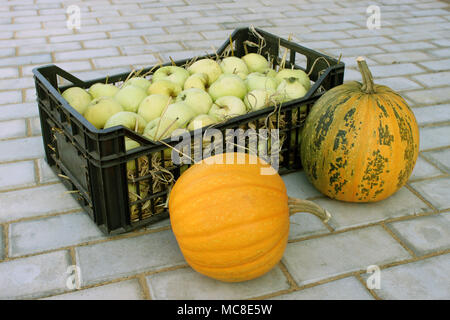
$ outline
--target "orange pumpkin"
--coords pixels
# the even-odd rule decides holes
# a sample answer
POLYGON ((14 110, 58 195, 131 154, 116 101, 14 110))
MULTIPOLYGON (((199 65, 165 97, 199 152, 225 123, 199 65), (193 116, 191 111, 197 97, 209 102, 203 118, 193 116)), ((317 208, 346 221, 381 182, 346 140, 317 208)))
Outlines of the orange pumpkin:
POLYGON ((406 183, 413 170, 419 152, 419 131, 413 112, 401 96, 388 87, 374 84, 371 74, 364 59, 358 58, 358 65, 362 74, 363 82, 352 81, 336 87, 325 93, 314 105, 306 120, 302 138, 301 157, 303 166, 308 178, 315 187, 330 198, 351 202, 372 202, 382 200, 393 194, 406 183))
MULTIPOLYGON (((237 153, 229 153, 227 158, 226 154, 217 155, 206 159, 194 165, 184 172, 174 185, 169 198, 169 207, 171 226, 183 255, 190 266, 195 270, 209 277, 228 282, 244 281, 261 276, 274 267, 280 260, 286 247, 289 230, 289 213, 288 198, 283 180, 272 168, 272 175, 263 175, 261 170, 271 169, 270 165, 253 155, 240 154, 244 160, 241 164, 237 163, 237 153), (234 159, 231 164, 228 159, 234 159)), ((327 212, 310 201, 291 200, 291 211, 311 212, 324 219, 328 218, 327 212)))

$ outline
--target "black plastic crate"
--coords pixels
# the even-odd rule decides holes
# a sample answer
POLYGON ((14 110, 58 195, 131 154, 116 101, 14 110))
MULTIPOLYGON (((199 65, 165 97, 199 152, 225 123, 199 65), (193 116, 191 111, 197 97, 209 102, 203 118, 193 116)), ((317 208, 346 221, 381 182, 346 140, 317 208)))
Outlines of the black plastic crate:
MULTIPOLYGON (((98 82, 120 84, 128 77, 129 73, 124 73, 88 81, 83 81, 54 65, 47 65, 33 69, 46 160, 49 165, 103 232, 107 234, 116 234, 126 232, 158 221, 168 217, 166 203, 171 185, 161 181, 170 178, 175 181, 188 165, 174 165, 167 155, 168 144, 173 146, 177 143, 168 138, 163 143, 152 141, 122 126, 98 130, 66 102, 59 93, 72 86, 87 88, 98 82), (136 141, 142 146, 127 152, 125 147, 125 136, 136 141), (139 170, 131 174, 127 167, 132 161, 139 170), (128 185, 134 186, 133 197, 129 192, 128 185), (59 85, 61 79, 72 84, 59 85)), ((309 78, 315 83, 304 97, 283 104, 275 114, 273 106, 228 120, 213 127, 220 130, 254 127, 258 128, 267 117, 272 114, 276 121, 282 117, 284 124, 280 131, 280 136, 284 140, 280 152, 280 175, 301 169, 299 135, 306 117, 315 101, 327 90, 343 83, 344 71, 344 64, 333 58, 278 37, 259 29, 241 28, 234 31, 231 36, 215 53, 197 58, 216 57, 232 49, 234 56, 240 57, 250 52, 257 52, 258 48, 253 45, 260 43, 262 35, 265 43, 260 54, 273 59, 273 67, 281 64, 285 55, 285 66, 309 71, 315 64, 309 78), (298 58, 306 59, 306 67, 301 67, 295 63, 298 58)), ((187 64, 191 59, 173 62, 180 66, 187 64)), ((154 68, 150 67, 143 70, 142 75, 154 68)), ((206 127, 195 131, 204 133, 206 127)))

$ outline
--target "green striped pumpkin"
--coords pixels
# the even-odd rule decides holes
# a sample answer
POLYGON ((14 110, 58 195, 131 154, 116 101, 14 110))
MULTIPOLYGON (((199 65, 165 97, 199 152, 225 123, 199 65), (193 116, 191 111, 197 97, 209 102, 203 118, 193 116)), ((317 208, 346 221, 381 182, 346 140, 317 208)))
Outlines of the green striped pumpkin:
POLYGON ((413 113, 403 98, 387 86, 375 85, 364 58, 357 58, 358 65, 364 82, 352 81, 336 87, 328 91, 316 102, 306 120, 302 138, 301 151, 302 164, 308 178, 317 189, 330 198, 350 202, 372 202, 382 200, 393 194, 406 183, 413 170, 419 152, 419 130, 413 113))

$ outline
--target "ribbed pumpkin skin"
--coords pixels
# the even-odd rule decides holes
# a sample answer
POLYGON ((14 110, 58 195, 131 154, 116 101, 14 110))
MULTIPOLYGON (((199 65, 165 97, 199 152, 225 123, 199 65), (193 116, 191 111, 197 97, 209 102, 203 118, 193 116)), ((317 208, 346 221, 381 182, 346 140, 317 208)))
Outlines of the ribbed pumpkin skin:
MULTIPOLYGON (((183 255, 191 267, 201 274, 226 282, 235 282, 248 280, 261 276, 273 268, 280 260, 286 247, 289 229, 289 217, 288 198, 283 180, 278 174, 261 176, 260 169, 269 165, 255 164, 256 156, 245 155, 245 164, 220 164, 206 165, 204 160, 188 169, 176 182, 170 194, 169 207, 171 226, 183 255)), ((223 154, 213 157, 225 159, 223 154)))
POLYGON ((307 119, 303 133, 301 149, 302 164, 311 183, 320 191, 331 198, 351 202, 372 202, 382 200, 393 194, 406 183, 413 170, 419 152, 419 130, 413 113, 402 97, 386 86, 374 85, 374 93, 370 94, 363 92, 361 83, 353 81, 331 89, 317 101, 307 119))

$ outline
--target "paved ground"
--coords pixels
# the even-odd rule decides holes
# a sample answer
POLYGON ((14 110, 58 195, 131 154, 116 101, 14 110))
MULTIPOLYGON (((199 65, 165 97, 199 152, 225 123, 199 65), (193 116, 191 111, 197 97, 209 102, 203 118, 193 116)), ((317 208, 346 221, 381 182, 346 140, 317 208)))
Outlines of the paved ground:
POLYGON ((66 8, 75 1, 32 0, 0 0, 0 298, 110 298, 129 299, 264 298, 287 299, 344 298, 355 299, 450 299, 450 73, 450 16, 448 2, 425 0, 340 1, 320 0, 237 1, 179 0, 113 0, 77 1, 81 9, 81 29, 75 32, 66 28, 66 8), (172 58, 192 57, 222 43, 235 27, 253 24, 283 37, 293 34, 293 40, 312 48, 337 56, 341 53, 347 65, 346 80, 359 79, 354 60, 357 55, 365 55, 378 81, 400 91, 414 109, 420 128, 420 156, 409 184, 383 203, 354 205, 335 202, 320 196, 299 172, 285 177, 290 195, 313 199, 334 213, 332 220, 326 225, 310 215, 300 214, 293 216, 289 243, 282 262, 267 275, 244 284, 226 284, 213 281, 195 273, 186 264, 177 246, 167 221, 141 231, 113 238, 104 237, 55 178, 44 162, 31 69, 37 65, 54 63, 84 79, 130 69, 133 62, 137 67, 172 58), (381 10, 381 30, 369 30, 366 26, 368 4, 377 4, 381 10), (379 290, 366 287, 367 268, 375 264, 381 269, 379 290), (78 267, 82 277, 82 291, 72 291, 65 285, 71 274, 71 264, 78 267))

